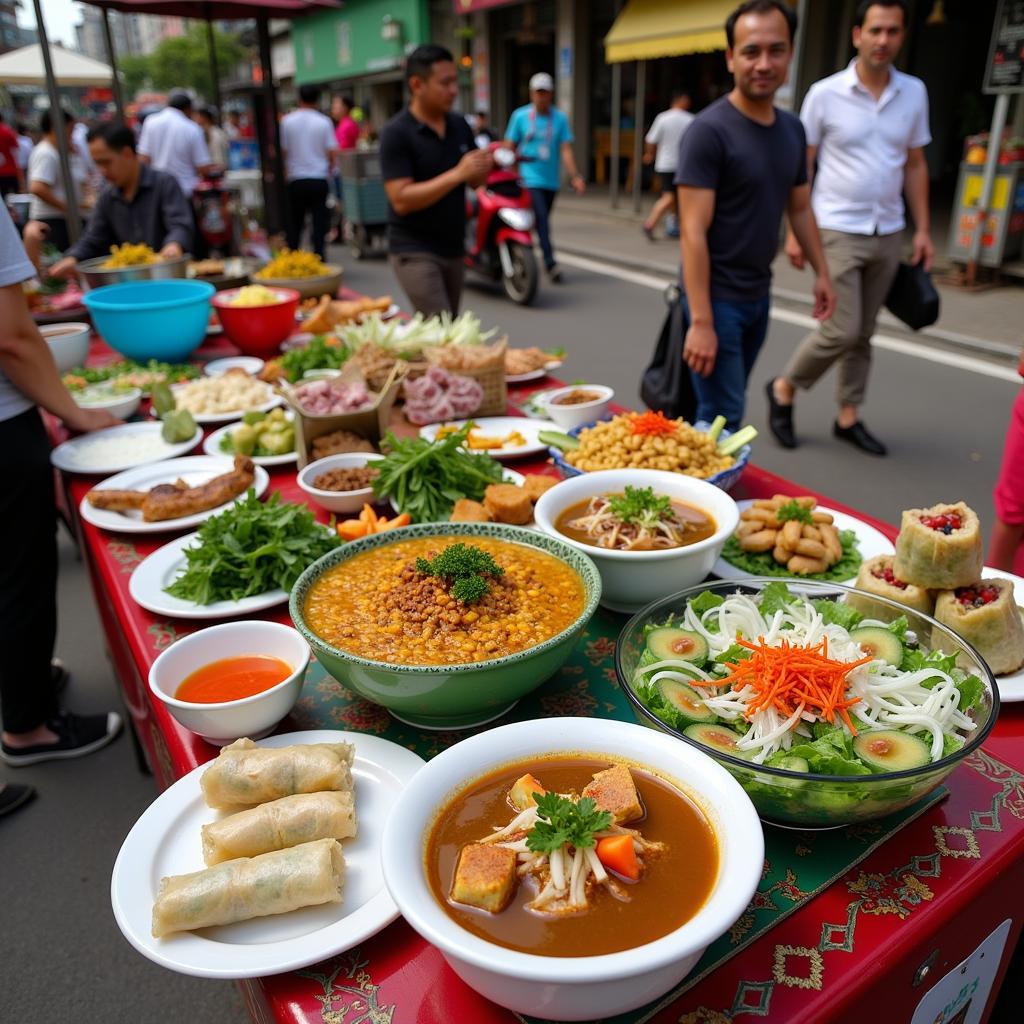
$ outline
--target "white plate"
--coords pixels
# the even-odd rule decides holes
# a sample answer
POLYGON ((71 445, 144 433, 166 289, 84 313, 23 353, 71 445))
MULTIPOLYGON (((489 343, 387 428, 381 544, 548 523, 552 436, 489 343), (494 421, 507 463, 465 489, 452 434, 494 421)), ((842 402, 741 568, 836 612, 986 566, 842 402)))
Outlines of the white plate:
POLYGON ((253 376, 257 375, 263 368, 265 364, 264 360, 253 356, 237 356, 235 357, 227 357, 213 360, 205 364, 204 373, 208 376, 219 376, 231 369, 238 368, 253 376))
MULTIPOLYGON (((272 392, 270 385, 264 385, 267 393, 270 397, 264 402, 260 404, 241 408, 228 412, 213 414, 203 414, 193 413, 193 417, 196 423, 202 425, 218 425, 238 420, 245 412, 252 411, 266 412, 279 405, 283 404, 283 399, 272 392)), ((172 394, 176 396, 184 385, 180 384, 171 387, 172 394)), ((151 407, 150 416, 157 416, 155 409, 151 407)))
MULTIPOLYGON (((524 475, 512 470, 507 469, 503 469, 502 481, 506 483, 518 485, 522 485, 526 479, 524 475)), ((398 506, 393 497, 388 499, 392 509, 396 512, 400 514, 402 510, 398 506)))
MULTIPOLYGON (((238 421, 224 426, 208 435, 203 444, 203 451, 209 456, 229 461, 233 460, 234 455, 224 451, 219 447, 222 438, 237 426, 242 421, 238 421)), ((284 465, 296 462, 297 454, 295 450, 280 455, 266 456, 251 455, 250 457, 257 466, 271 467, 284 465)), ((287 417, 290 421, 294 414, 288 413, 287 417)))
POLYGON ((169 542, 151 554, 134 569, 129 582, 129 594, 141 607, 155 614, 195 620, 224 619, 255 613, 287 601, 288 592, 280 588, 236 601, 225 600, 204 605, 178 598, 164 591, 183 571, 187 565, 184 549, 197 545, 197 533, 192 533, 169 542))
MULTIPOLYGON (((1013 673, 995 677, 997 683, 1001 702, 1014 703, 1024 701, 1024 667, 1013 673)), ((1014 600, 1019 607, 1024 607, 1024 579, 1008 572, 991 568, 986 566, 982 573, 982 578, 989 578, 1000 577, 1011 581, 1014 586, 1014 600)))
MULTIPOLYGON (((486 454, 496 459, 515 458, 548 452, 548 446, 539 441, 538 436, 539 432, 548 430, 559 431, 558 426, 551 421, 524 417, 486 417, 472 419, 476 429, 482 436, 495 437, 505 436, 516 430, 526 438, 527 444, 495 450, 487 450, 486 454)), ((460 428, 470 420, 461 420, 427 425, 421 428, 419 432, 420 437, 433 441, 441 428, 445 426, 460 428)), ((480 452, 484 449, 473 449, 480 452)))
POLYGON ((398 910, 384 886, 380 862, 380 846, 385 821, 397 797, 422 765, 424 760, 402 746, 372 735, 328 730, 318 730, 271 736, 259 742, 261 746, 280 747, 298 743, 352 742, 356 748, 353 767, 359 835, 343 843, 346 866, 343 903, 302 909, 291 913, 154 939, 150 934, 152 909, 161 877, 204 869, 199 828, 221 816, 205 805, 198 780, 207 766, 199 766, 163 792, 142 814, 122 844, 111 877, 111 902, 115 918, 126 939, 147 958, 168 969, 193 976, 233 979, 267 976, 308 966, 363 942, 398 918, 398 910))
MULTIPOLYGON (((895 550, 894 545, 879 531, 863 521, 845 513, 820 505, 814 510, 832 514, 835 527, 840 531, 851 530, 856 534, 856 542, 862 561, 881 555, 892 555, 895 550)), ((750 578, 752 574, 735 566, 720 557, 712 568, 712 574, 724 580, 740 580, 750 578)), ((737 507, 741 513, 754 504, 752 499, 737 501, 737 507)), ((830 581, 841 583, 850 583, 857 577, 855 572, 848 580, 830 581)))
POLYGON ((528 382, 542 378, 562 366, 562 360, 557 360, 550 362, 539 368, 522 374, 506 375, 506 382, 511 384, 528 382))
MULTIPOLYGON (((190 486, 198 486, 230 470, 224 459, 207 456, 196 456, 159 462, 125 471, 100 482, 95 489, 141 490, 146 491, 159 484, 171 483, 180 478, 190 486)), ((95 508, 84 496, 79 507, 82 518, 99 528, 126 533, 160 533, 193 527, 221 511, 231 502, 191 515, 157 522, 143 522, 141 510, 120 512, 95 508)), ((263 494, 269 483, 269 476, 262 467, 256 466, 253 486, 258 496, 263 494)), ((232 501, 243 500, 245 491, 232 501)))
POLYGON ((161 436, 162 424, 150 422, 132 422, 80 436, 59 445, 51 452, 51 464, 65 472, 106 475, 185 455, 198 444, 202 436, 202 430, 198 427, 193 437, 186 441, 174 444, 163 442, 161 436), (128 440, 139 437, 158 438, 162 446, 156 455, 152 450, 144 456, 132 458, 129 454, 112 458, 106 464, 96 465, 84 461, 84 454, 88 448, 98 441, 105 444, 109 439, 122 438, 128 440))

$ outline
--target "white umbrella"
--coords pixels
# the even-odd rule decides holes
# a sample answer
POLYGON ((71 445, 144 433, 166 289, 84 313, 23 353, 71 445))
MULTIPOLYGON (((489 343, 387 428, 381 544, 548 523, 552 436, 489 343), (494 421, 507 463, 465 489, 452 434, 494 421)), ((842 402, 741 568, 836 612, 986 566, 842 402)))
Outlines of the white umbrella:
MULTIPOLYGON (((110 85, 113 75, 109 66, 77 52, 70 51, 57 44, 50 44, 49 51, 57 87, 101 87, 110 85)), ((29 85, 46 86, 47 80, 41 44, 36 43, 0 56, 0 82, 6 85, 29 85)))

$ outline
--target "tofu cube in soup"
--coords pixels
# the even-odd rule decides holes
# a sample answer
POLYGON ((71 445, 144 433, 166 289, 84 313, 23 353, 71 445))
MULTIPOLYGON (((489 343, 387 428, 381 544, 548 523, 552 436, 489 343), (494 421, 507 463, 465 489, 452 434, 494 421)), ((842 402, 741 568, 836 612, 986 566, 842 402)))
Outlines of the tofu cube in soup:
POLYGON ((516 853, 508 848, 490 844, 472 843, 462 847, 457 864, 451 895, 453 901, 478 908, 493 913, 499 913, 508 905, 514 895, 516 883, 516 853))
POLYGON ((598 809, 611 812, 615 823, 621 824, 636 820, 642 817, 644 813, 637 790, 628 767, 624 765, 616 765, 594 775, 592 781, 583 789, 582 796, 593 799, 598 809))
POLYGON ((518 811, 522 811, 536 803, 535 794, 543 794, 547 792, 544 786, 531 774, 527 773, 516 780, 508 794, 509 800, 513 807, 518 811))

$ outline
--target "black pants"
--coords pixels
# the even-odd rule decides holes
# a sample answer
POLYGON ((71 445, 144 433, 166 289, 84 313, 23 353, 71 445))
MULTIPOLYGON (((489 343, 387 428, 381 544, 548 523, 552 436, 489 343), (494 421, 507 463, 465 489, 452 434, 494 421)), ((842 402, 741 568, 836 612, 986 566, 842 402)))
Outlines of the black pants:
POLYGON ((539 242, 541 247, 546 269, 550 270, 556 263, 550 236, 550 214, 554 204, 557 192, 550 189, 530 188, 529 190, 535 215, 535 224, 539 242))
POLYGON ((327 206, 328 184, 324 179, 296 179, 287 182, 288 212, 287 241, 290 249, 294 250, 299 248, 307 213, 311 214, 312 226, 312 249, 321 259, 325 259, 325 241, 329 225, 329 211, 327 206))
POLYGON ((50 665, 56 637, 56 588, 57 572, 56 523, 53 472, 49 462, 50 446, 38 411, 34 408, 0 423, 0 535, 9 540, 0 559, 0 709, 4 730, 17 733, 30 731, 57 715, 58 705, 50 665))
POLYGON ((46 240, 58 249, 62 254, 70 245, 70 237, 66 218, 61 217, 45 217, 37 219, 49 227, 49 231, 46 240))

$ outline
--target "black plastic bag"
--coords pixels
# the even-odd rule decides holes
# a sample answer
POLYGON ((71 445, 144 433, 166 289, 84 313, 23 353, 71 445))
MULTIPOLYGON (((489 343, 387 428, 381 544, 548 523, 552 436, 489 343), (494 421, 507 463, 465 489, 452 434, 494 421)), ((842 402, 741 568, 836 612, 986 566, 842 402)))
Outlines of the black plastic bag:
POLYGON ((672 418, 682 417, 691 423, 696 413, 697 400, 688 366, 683 362, 682 353, 688 324, 680 290, 677 285, 670 285, 663 294, 668 310, 650 362, 642 375, 640 392, 642 400, 650 408, 672 418))
POLYGON ((923 263, 911 264, 901 262, 885 303, 890 312, 913 330, 919 330, 935 323, 939 317, 940 307, 940 297, 932 281, 930 273, 924 269, 923 263))

